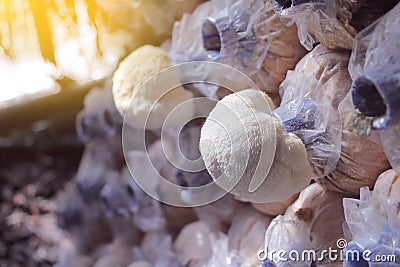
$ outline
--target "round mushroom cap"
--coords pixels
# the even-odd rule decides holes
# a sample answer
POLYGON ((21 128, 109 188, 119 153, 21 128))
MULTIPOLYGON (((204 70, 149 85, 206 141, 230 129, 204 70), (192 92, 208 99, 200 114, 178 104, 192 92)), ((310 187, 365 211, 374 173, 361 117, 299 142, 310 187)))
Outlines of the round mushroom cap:
POLYGON ((378 178, 375 184, 374 189, 374 194, 378 193, 382 195, 385 199, 387 199, 389 203, 393 203, 399 207, 400 207, 400 182, 399 175, 392 169, 389 170, 384 172, 378 177, 378 178))
MULTIPOLYGON (((125 115, 128 122, 134 127, 143 129, 143 127, 151 130, 160 129, 169 113, 180 104, 193 97, 192 93, 184 89, 181 85, 180 79, 177 71, 173 68, 166 52, 160 48, 149 45, 145 45, 135 50, 121 62, 113 76, 113 88, 112 88, 115 104, 120 114, 125 115)), ((179 125, 189 120, 194 115, 194 105, 190 103, 185 105, 181 106, 179 112, 175 112, 170 125, 179 125)))
POLYGON ((245 208, 237 215, 235 217, 228 232, 229 244, 229 249, 238 252, 240 256, 245 258, 247 263, 250 263, 256 265, 259 261, 255 252, 262 248, 264 244, 264 236, 259 234, 265 232, 268 226, 272 219, 271 217, 263 215, 254 210, 251 206, 245 208))
POLYGON ((286 134, 281 124, 271 116, 272 102, 266 94, 258 90, 248 89, 229 95, 222 99, 210 113, 201 131, 200 146, 200 151, 208 171, 219 186, 243 200, 262 203, 283 200, 305 188, 310 182, 312 171, 307 161, 306 150, 301 140, 293 134, 286 134))
MULTIPOLYGON (((301 252, 307 250, 314 250, 318 258, 317 265, 321 264, 329 264, 329 266, 334 266, 335 262, 330 261, 326 256, 322 259, 324 255, 323 250, 329 248, 337 248, 337 240, 344 237, 342 226, 345 220, 343 210, 342 199, 344 195, 332 192, 326 190, 316 183, 310 185, 301 192, 298 199, 287 209, 284 215, 280 215, 271 222, 265 236, 265 246, 269 249, 278 251, 281 250, 288 251, 295 250, 301 252)), ((274 261, 281 261, 275 258, 274 261)))
POLYGON ((287 208, 298 198, 299 194, 295 193, 297 194, 294 194, 288 198, 281 201, 276 202, 260 203, 251 203, 251 204, 258 212, 271 216, 275 216, 284 214, 287 208))
POLYGON ((196 221, 185 226, 181 231, 176 240, 174 244, 174 249, 177 253, 180 259, 180 262, 184 265, 190 262, 202 263, 206 263, 212 254, 212 250, 211 246, 210 239, 211 230, 205 222, 200 221, 196 221))

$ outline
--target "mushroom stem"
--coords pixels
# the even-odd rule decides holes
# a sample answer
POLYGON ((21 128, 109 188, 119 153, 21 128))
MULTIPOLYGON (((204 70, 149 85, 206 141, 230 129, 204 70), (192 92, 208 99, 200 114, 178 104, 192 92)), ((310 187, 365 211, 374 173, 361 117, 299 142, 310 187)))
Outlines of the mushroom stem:
POLYGON ((363 115, 367 117, 373 117, 372 126, 374 130, 382 130, 390 126, 400 122, 400 77, 398 74, 400 70, 400 64, 395 65, 387 65, 366 70, 353 83, 351 94, 354 107, 363 115))

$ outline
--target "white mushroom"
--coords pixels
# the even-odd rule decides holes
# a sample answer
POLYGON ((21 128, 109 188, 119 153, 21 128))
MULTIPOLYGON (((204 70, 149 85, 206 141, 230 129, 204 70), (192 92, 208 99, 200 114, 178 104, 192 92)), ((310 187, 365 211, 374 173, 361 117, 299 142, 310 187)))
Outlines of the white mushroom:
MULTIPOLYGON (((171 63, 166 52, 160 48, 148 45, 146 45, 137 49, 121 62, 113 77, 113 94, 115 103, 118 110, 122 115, 126 115, 128 122, 137 128, 158 129, 162 127, 166 117, 175 107, 183 102, 192 98, 192 93, 180 86, 180 79, 178 74, 175 69, 171 68, 171 63)), ((172 124, 186 122, 194 113, 194 105, 186 105, 179 112, 175 113, 172 124)))
POLYGON ((259 263, 256 252, 262 248, 264 239, 263 235, 259 233, 265 232, 272 218, 261 214, 256 211, 250 206, 249 206, 238 214, 234 219, 230 228, 228 232, 229 244, 229 250, 237 251, 239 255, 243 262, 242 263, 250 264, 253 266, 259 263))
POLYGON ((286 134, 281 124, 269 114, 273 106, 272 102, 266 94, 258 90, 248 89, 225 97, 219 102, 209 115, 201 131, 200 148, 202 157, 209 172, 218 185, 234 194, 244 200, 255 202, 266 202, 279 201, 287 198, 305 188, 310 182, 312 171, 307 159, 306 150, 301 140, 293 134, 286 134))
POLYGON ((374 193, 378 193, 385 197, 390 203, 394 203, 399 206, 400 206, 400 182, 399 175, 397 175, 395 171, 391 169, 382 173, 378 178, 375 184, 374 189, 374 193))
POLYGON ((207 224, 201 221, 196 221, 185 226, 181 231, 176 240, 174 244, 174 249, 178 254, 180 261, 183 265, 190 263, 190 266, 200 266, 208 261, 212 254, 212 251, 210 241, 210 237, 211 231, 207 224))
MULTIPOLYGON (((324 256, 321 251, 330 247, 333 249, 337 248, 337 240, 344 236, 342 226, 344 219, 342 201, 343 195, 325 190, 315 182, 302 191, 298 199, 286 210, 285 215, 279 216, 272 221, 265 235, 266 248, 270 251, 276 251, 283 250, 289 252, 294 249, 301 254, 305 250, 313 249, 318 257, 317 264, 321 263, 328 264, 334 264, 325 257, 321 262, 319 257, 324 256)), ((278 266, 310 266, 311 262, 305 263, 301 263, 304 265, 290 265, 294 262, 287 262, 283 264, 280 259, 274 258, 275 263, 279 262, 284 265, 278 266)))
POLYGON ((299 194, 296 193, 288 198, 281 201, 276 202, 262 203, 251 203, 252 206, 258 211, 264 214, 272 216, 275 216, 284 214, 287 208, 298 198, 299 194))

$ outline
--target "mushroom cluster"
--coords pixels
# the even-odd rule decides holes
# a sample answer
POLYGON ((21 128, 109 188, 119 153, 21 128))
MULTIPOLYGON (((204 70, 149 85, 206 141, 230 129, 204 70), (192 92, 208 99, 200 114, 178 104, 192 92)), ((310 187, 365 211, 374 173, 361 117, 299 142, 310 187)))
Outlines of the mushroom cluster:
MULTIPOLYGON (((172 38, 159 46, 145 45, 134 50, 121 62, 110 80, 87 95, 84 109, 77 118, 77 132, 87 147, 76 178, 59 197, 58 223, 68 236, 68 243, 61 252, 59 266, 200 267, 291 266, 377 266, 375 262, 364 258, 359 261, 340 256, 371 251, 371 256, 392 254, 398 258, 384 266, 400 266, 400 221, 399 216, 400 186, 400 45, 400 5, 398 1, 346 0, 281 1, 277 0, 211 0, 186 2, 194 12, 184 15, 173 27, 172 38)), ((179 7, 169 14, 175 4, 186 10, 182 2, 169 0, 159 4, 164 13, 156 21, 161 23, 174 14, 181 14, 179 7)), ((164 32, 168 24, 158 29, 164 32)))

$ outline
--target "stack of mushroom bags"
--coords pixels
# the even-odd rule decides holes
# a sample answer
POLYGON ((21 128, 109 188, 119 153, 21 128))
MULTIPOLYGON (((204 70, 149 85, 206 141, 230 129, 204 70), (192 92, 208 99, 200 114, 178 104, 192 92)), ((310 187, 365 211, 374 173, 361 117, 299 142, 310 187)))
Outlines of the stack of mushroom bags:
MULTIPOLYGON (((377 262, 332 259, 320 252, 329 249, 371 250, 373 254, 397 255, 397 261, 379 266, 400 266, 400 179, 400 27, 400 5, 396 1, 348 0, 272 1, 254 0, 212 0, 201 3, 192 13, 185 13, 180 21, 175 23, 171 38, 159 46, 145 45, 135 50, 121 62, 114 74, 113 80, 89 93, 85 101, 85 108, 77 119, 77 129, 87 146, 76 181, 60 195, 58 219, 71 240, 61 254, 60 266, 299 266, 378 266, 377 262), (221 63, 238 70, 253 81, 250 85, 231 73, 214 73, 200 64, 196 75, 214 76, 235 88, 210 84, 182 84, 170 94, 156 86, 143 86, 156 74, 174 65, 193 61, 221 63), (152 167, 168 181, 185 187, 200 186, 213 182, 225 189, 219 178, 222 173, 238 182, 228 193, 209 204, 191 206, 197 198, 188 190, 181 190, 154 183, 152 167), (211 108, 189 103, 171 123, 178 124, 178 120, 191 121, 181 129, 177 146, 173 138, 162 138, 161 133, 170 112, 181 103, 197 97, 205 97, 216 100, 211 108), (194 173, 176 168, 165 155, 165 150, 175 155, 178 148, 190 159, 201 158, 207 168, 194 173), (270 251, 314 250, 318 256, 315 261, 283 259, 270 251), (178 207, 155 200, 141 189, 143 181, 162 199, 173 199, 178 207), (138 140, 143 131, 146 138, 145 145, 138 140), (244 166, 242 159, 246 151, 250 151, 244 166), (347 240, 347 248, 336 241, 347 240), (122 153, 122 131, 124 149, 122 153)), ((172 71, 169 77, 171 85, 185 79, 182 75, 195 75, 172 71)))

